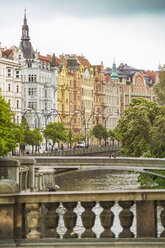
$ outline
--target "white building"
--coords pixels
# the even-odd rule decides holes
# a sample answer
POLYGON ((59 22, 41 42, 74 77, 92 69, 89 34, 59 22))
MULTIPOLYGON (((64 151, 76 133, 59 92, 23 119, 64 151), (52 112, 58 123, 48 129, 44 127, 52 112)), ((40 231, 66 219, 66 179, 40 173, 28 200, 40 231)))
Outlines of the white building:
POLYGON ((30 127, 33 129, 37 127, 41 128, 45 128, 45 125, 49 122, 56 122, 57 112, 56 108, 57 104, 57 99, 56 95, 57 87, 57 81, 58 69, 56 66, 56 62, 55 55, 52 57, 48 55, 46 56, 41 56, 38 52, 34 51, 30 41, 29 32, 29 28, 27 24, 26 11, 24 15, 24 20, 22 28, 22 35, 20 44, 19 49, 19 60, 21 65, 22 85, 22 117, 26 117, 30 127))
POLYGON ((0 43, 0 87, 2 96, 6 99, 6 101, 10 102, 11 110, 15 115, 13 121, 20 125, 21 122, 21 79, 20 66, 18 62, 18 49, 14 46, 9 49, 3 48, 2 48, 0 43))

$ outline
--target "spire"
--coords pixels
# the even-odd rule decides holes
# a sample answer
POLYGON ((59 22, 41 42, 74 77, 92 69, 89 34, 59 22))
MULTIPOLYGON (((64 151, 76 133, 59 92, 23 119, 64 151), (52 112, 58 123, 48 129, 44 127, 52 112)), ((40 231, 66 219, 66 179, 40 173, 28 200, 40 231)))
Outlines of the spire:
POLYGON ((34 53, 33 48, 30 41, 28 40, 30 40, 29 33, 29 28, 27 24, 26 11, 25 9, 24 11, 24 18, 22 28, 22 32, 21 41, 19 47, 20 50, 22 51, 24 58, 29 59, 33 59, 34 57, 34 53))
POLYGON ((55 54, 53 53, 51 65, 51 67, 56 67, 57 66, 55 54))
POLYGON ((111 79, 119 79, 118 76, 116 68, 115 58, 113 64, 112 68, 111 79))
POLYGON ((28 40, 29 41, 30 40, 29 33, 29 28, 27 24, 26 12, 26 8, 24 11, 24 17, 22 29, 22 35, 21 40, 28 40))

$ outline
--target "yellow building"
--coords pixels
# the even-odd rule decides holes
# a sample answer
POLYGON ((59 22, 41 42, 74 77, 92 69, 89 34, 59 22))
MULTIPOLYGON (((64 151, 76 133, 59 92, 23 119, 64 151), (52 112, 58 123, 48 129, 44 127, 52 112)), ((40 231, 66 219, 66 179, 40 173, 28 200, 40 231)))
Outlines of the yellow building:
POLYGON ((59 114, 58 117, 58 121, 63 123, 67 129, 68 127, 69 129, 70 115, 70 84, 69 75, 67 69, 67 65, 65 61, 63 60, 61 64, 59 65, 58 78, 58 82, 57 99, 57 110, 59 114))

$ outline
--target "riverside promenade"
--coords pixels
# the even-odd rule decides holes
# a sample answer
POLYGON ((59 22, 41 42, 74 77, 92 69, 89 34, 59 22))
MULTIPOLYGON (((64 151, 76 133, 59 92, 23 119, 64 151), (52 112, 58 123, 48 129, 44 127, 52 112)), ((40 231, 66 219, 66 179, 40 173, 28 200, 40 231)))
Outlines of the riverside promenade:
MULTIPOLYGON (((0 247, 19 247, 23 248, 42 247, 46 248, 55 247, 61 247, 65 248, 72 247, 76 248, 83 247, 93 248, 96 247, 114 247, 121 248, 133 247, 137 248, 144 247, 165 247, 165 190, 139 190, 113 191, 67 192, 40 192, 20 191, 19 182, 9 179, 0 180, 0 247), (117 237, 111 229, 115 224, 116 218, 112 209, 116 203, 122 210, 118 213, 118 217, 121 227, 121 231, 117 237), (98 204, 102 207, 102 212, 97 216, 92 209, 98 204), (99 237, 93 229, 97 220, 97 228, 102 228, 99 237), (78 205, 83 206, 83 211, 80 215, 75 210, 78 205), (77 231, 77 226, 81 224, 84 231, 80 235, 77 231), (60 230, 61 221, 66 231, 61 235, 60 230), (161 226, 161 232, 158 232, 158 221, 161 226), (61 207, 65 210, 61 213, 58 211, 61 207), (133 222, 136 230, 132 231, 133 222), (135 213, 132 212, 132 207, 135 207, 135 213)), ((20 168, 24 165, 32 167, 32 160, 35 166, 39 164, 39 159, 36 163, 37 158, 33 159, 29 158, 29 162, 24 159, 16 160, 1 160, 12 169, 12 173, 17 167, 17 181, 21 172, 20 168)), ((144 159, 145 163, 143 165, 151 165, 150 160, 154 166, 164 167, 165 160, 160 160, 144 159)), ((137 159, 131 161, 138 166, 137 159)), ((3 163, 0 163, 0 167, 3 168, 3 163)), ((34 171, 30 168, 29 173, 34 171)))

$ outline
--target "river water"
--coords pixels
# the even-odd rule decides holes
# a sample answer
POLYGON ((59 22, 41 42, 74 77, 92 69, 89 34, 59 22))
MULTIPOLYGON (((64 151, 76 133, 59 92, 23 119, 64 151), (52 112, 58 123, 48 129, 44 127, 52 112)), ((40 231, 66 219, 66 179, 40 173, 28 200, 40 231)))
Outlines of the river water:
MULTIPOLYGON (((86 171, 78 171, 64 174, 56 177, 56 184, 60 187, 59 191, 105 191, 139 189, 140 185, 137 181, 138 175, 137 173, 131 173, 126 171, 106 170, 90 170, 86 171)), ((116 238, 122 230, 118 216, 122 209, 116 202, 115 204, 111 209, 115 216, 113 225, 111 229, 115 234, 116 238)), ((96 216, 95 224, 93 230, 96 234, 98 238, 103 230, 101 226, 99 216, 102 211, 102 207, 97 203, 95 207, 93 208, 93 212, 95 212, 96 216)), ((74 230, 80 237, 84 230, 81 219, 81 214, 84 210, 82 206, 78 203, 77 207, 73 210, 77 213, 78 217, 76 226, 74 230)), ((58 210, 60 217, 59 226, 57 230, 62 237, 66 230, 63 220, 63 215, 65 212, 65 210, 61 204, 58 210)), ((162 208, 158 206, 158 237, 163 230, 163 228, 160 222, 160 213, 162 210, 162 208)), ((136 218, 134 217, 132 226, 130 230, 136 235, 136 218)), ((135 217, 136 215, 135 203, 131 209, 135 217)))

